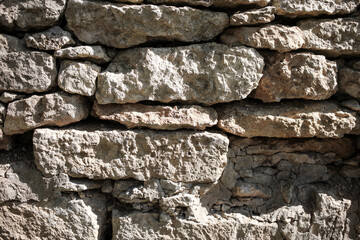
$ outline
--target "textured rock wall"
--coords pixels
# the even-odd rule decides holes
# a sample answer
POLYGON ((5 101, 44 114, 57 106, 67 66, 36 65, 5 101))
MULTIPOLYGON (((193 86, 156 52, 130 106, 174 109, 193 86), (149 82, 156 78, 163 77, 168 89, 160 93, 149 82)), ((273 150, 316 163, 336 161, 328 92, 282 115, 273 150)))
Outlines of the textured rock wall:
POLYGON ((0 240, 32 239, 125 240, 143 239, 158 240, 199 239, 203 240, 268 239, 360 239, 360 0, 108 0, 2 0, 0 4, 0 240))

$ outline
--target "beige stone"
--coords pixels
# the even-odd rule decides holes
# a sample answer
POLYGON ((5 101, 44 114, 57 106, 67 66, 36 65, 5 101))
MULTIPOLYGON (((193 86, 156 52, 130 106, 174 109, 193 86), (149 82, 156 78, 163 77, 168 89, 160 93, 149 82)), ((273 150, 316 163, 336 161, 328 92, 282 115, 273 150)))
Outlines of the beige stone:
POLYGON ((42 96, 34 95, 28 98, 13 102, 8 105, 7 113, 4 126, 4 131, 7 135, 20 134, 38 127, 45 126, 64 126, 81 120, 87 117, 89 113, 89 109, 87 99, 84 97, 76 95, 72 95, 62 92, 57 92, 42 96))
POLYGON ((160 4, 177 5, 184 5, 197 6, 201 6, 208 7, 212 5, 214 0, 147 0, 146 2, 154 4, 160 4))
POLYGON ((258 184, 242 182, 243 181, 238 181, 236 184, 235 188, 231 191, 233 191, 232 194, 235 197, 240 197, 238 198, 247 197, 252 197, 267 198, 271 198, 272 194, 271 193, 271 189, 268 188, 258 184))
POLYGON ((93 61, 93 62, 101 64, 109 62, 111 60, 107 54, 106 50, 103 47, 99 46, 78 46, 74 47, 70 47, 63 49, 57 50, 54 54, 54 56, 58 58, 73 59, 80 59, 93 61))
POLYGON ((179 101, 191 103, 195 102, 209 105, 221 102, 227 102, 246 98, 251 91, 256 88, 261 77, 264 64, 263 59, 256 50, 242 46, 231 48, 225 45, 213 43, 198 44, 182 47, 158 48, 136 48, 120 52, 106 70, 99 74, 96 98, 99 104, 118 103, 133 103, 145 100, 165 102, 179 101))
POLYGON ((218 127, 233 134, 245 137, 253 137, 258 136, 284 138, 297 137, 301 137, 306 138, 310 137, 327 138, 339 138, 348 133, 356 127, 357 118, 356 113, 340 107, 336 103, 329 101, 308 102, 294 101, 275 103, 261 104, 254 101, 240 101, 242 102, 233 103, 217 107, 219 116, 218 127))
POLYGON ((87 96, 91 96, 95 94, 96 88, 96 83, 97 77, 100 71, 101 71, 101 67, 89 62, 79 62, 66 60, 61 62, 61 64, 58 76, 58 84, 60 88, 67 92, 87 96))
POLYGON ((109 46, 119 48, 126 48, 153 40, 193 42, 198 41, 206 41, 210 40, 223 31, 228 25, 229 20, 226 13, 213 12, 186 7, 182 7, 147 5, 132 5, 112 4, 104 2, 96 2, 81 0, 69 0, 66 12, 66 17, 68 26, 80 40, 88 44, 100 43, 109 46), (110 12, 114 14, 107 14, 110 12))
POLYGON ((263 48, 268 49, 275 50, 282 53, 287 52, 298 49, 302 47, 304 43, 304 39, 303 35, 301 31, 298 27, 291 27, 283 25, 275 24, 277 25, 268 25, 260 27, 243 27, 227 29, 221 36, 221 42, 231 46, 238 45, 245 45, 250 46, 256 48, 263 48))
POLYGON ((0 126, 0 149, 3 150, 9 151, 12 147, 12 139, 11 137, 4 134, 3 125, 2 123, 0 126))
POLYGON ((276 8, 271 6, 267 6, 269 7, 241 12, 242 11, 237 12, 230 17, 230 25, 233 26, 249 25, 253 25, 261 23, 268 23, 274 20, 275 18, 275 12, 276 8))
POLYGON ((26 96, 21 94, 9 92, 4 92, 2 93, 1 93, 0 97, 0 101, 4 103, 9 103, 11 102, 22 98, 26 96))
POLYGON ((355 70, 348 68, 341 68, 339 72, 339 92, 341 93, 348 94, 348 95, 357 99, 360 100, 360 71, 355 70))
POLYGON ((269 54, 264 71, 264 75, 260 81, 259 86, 254 91, 251 96, 261 100, 264 102, 278 102, 282 99, 294 99, 299 98, 313 100, 321 100, 329 98, 336 93, 338 85, 337 82, 337 66, 336 62, 330 61, 321 55, 315 55, 311 53, 288 53, 283 55, 275 54, 269 54))
POLYGON ((197 105, 164 106, 158 105, 157 106, 140 104, 116 104, 100 105, 95 102, 93 107, 92 114, 93 115, 103 120, 109 120, 116 121, 124 125, 128 128, 140 127, 144 127, 161 130, 174 130, 183 128, 204 130, 206 127, 210 127, 217 124, 217 113, 213 108, 197 106, 197 105))
POLYGON ((72 177, 84 177, 92 179, 122 179, 133 178, 141 181, 145 181, 154 178, 168 179, 173 181, 188 182, 214 182, 219 178, 226 164, 226 157, 228 145, 228 138, 220 134, 207 132, 179 131, 170 132, 164 131, 140 130, 89 130, 89 126, 84 130, 69 129, 65 130, 36 129, 33 137, 34 153, 37 165, 44 175, 49 176, 64 173, 72 177), (72 144, 62 144, 68 142, 72 144))
POLYGON ((270 0, 213 0, 213 6, 221 8, 234 8, 249 5, 256 5, 262 7, 263 7, 269 4, 270 2, 270 0))

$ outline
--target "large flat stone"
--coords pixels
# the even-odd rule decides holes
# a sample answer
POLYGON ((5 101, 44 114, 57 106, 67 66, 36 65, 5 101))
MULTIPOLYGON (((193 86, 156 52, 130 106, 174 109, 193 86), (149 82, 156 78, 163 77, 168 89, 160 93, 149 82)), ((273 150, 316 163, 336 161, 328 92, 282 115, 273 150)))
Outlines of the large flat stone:
POLYGON ((28 98, 12 102, 8 106, 4 127, 4 131, 7 135, 20 134, 38 127, 45 126, 64 126, 81 120, 87 117, 89 113, 89 109, 87 100, 85 97, 77 95, 72 95, 62 92, 56 92, 58 93, 53 93, 42 96, 35 95, 28 98))
POLYGON ((261 77, 264 64, 263 59, 256 50, 242 46, 230 48, 225 45, 213 43, 197 44, 184 47, 158 48, 138 48, 122 51, 113 61, 105 71, 99 74, 96 96, 99 104, 118 103, 133 103, 145 100, 150 100, 164 102, 180 101, 201 103, 209 105, 221 102, 227 102, 246 98, 251 91, 256 88, 261 77))
POLYGON ((219 34, 228 26, 229 19, 226 13, 213 12, 195 9, 188 7, 182 7, 147 5, 131 5, 115 4, 91 1, 79 0, 69 0, 66 12, 66 17, 69 27, 80 40, 89 44, 100 43, 109 46, 119 48, 126 48, 153 40, 178 41, 188 42, 203 41, 207 41, 219 34))
POLYGON ((330 61, 321 55, 315 55, 311 53, 292 53, 282 54, 282 55, 270 53, 267 59, 264 71, 264 75, 260 81, 259 85, 256 90, 252 93, 252 97, 260 99, 264 102, 278 102, 282 99, 294 99, 299 98, 313 100, 321 100, 329 98, 337 92, 337 66, 336 62, 330 61))
POLYGON ((121 179, 132 178, 143 181, 153 178, 159 178, 185 182, 214 182, 219 178, 226 164, 226 157, 228 145, 228 138, 220 134, 207 132, 180 131, 172 132, 145 130, 78 130, 72 129, 64 130, 36 129, 33 137, 34 153, 38 168, 47 176, 56 175, 64 173, 72 177, 84 177, 92 179, 121 179), (67 141, 71 144, 63 144, 67 141))
POLYGON ((350 96, 360 100, 360 71, 348 68, 341 68, 339 72, 339 92, 344 94, 348 94, 350 96))
POLYGON ((217 122, 217 113, 213 108, 197 106, 198 105, 170 106, 165 106, 157 105, 159 106, 138 104, 116 104, 100 105, 95 102, 93 107, 92 114, 100 119, 116 121, 124 125, 129 128, 140 127, 145 127, 153 129, 166 130, 174 130, 183 128, 204 130, 207 127, 215 126, 217 122))
POLYGON ((258 136, 284 138, 299 137, 339 138, 356 128, 357 114, 344 108, 333 102, 329 101, 308 102, 294 101, 275 103, 262 104, 254 101, 242 101, 225 105, 219 106, 218 111, 219 118, 218 127, 233 134, 245 137, 253 137, 258 136))

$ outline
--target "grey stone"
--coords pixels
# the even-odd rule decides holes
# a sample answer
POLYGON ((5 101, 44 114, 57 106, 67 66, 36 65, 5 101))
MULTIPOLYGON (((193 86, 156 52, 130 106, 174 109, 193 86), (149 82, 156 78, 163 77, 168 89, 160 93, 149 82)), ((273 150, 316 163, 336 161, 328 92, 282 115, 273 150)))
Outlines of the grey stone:
POLYGON ((236 184, 235 188, 232 191, 232 195, 235 197, 243 198, 244 197, 249 197, 256 198, 254 197, 265 198, 271 198, 272 196, 271 189, 268 188, 258 184, 242 182, 243 181, 238 181, 236 184))
POLYGON ((348 95, 357 99, 360 100, 360 71, 355 70, 348 68, 341 68, 339 72, 339 92, 341 93, 348 94, 348 95))
POLYGON ((269 4, 270 2, 270 0, 212 0, 214 1, 213 4, 214 7, 229 8, 234 8, 249 5, 256 5, 262 7, 263 7, 269 4))
POLYGON ((347 166, 343 166, 340 171, 340 174, 345 177, 352 178, 360 178, 360 167, 347 166))
POLYGON ((11 102, 22 98, 26 96, 21 94, 9 92, 4 92, 2 93, 1 93, 0 97, 0 101, 4 103, 9 103, 11 102))
POLYGON ((0 126, 0 149, 3 150, 9 151, 12 147, 12 140, 11 136, 8 136, 4 134, 3 125, 2 123, 0 126))
POLYGON ((360 112, 360 104, 357 100, 353 99, 349 99, 351 100, 346 100, 341 102, 341 105, 355 111, 360 112))
POLYGON ((63 49, 57 50, 54 54, 54 56, 58 58, 73 59, 80 59, 93 61, 93 62, 101 64, 109 62, 111 60, 107 54, 106 50, 103 47, 99 46, 78 46, 74 47, 70 47, 63 49))
POLYGON ((231 26, 252 25, 262 23, 268 23, 274 20, 275 18, 275 12, 276 8, 271 6, 269 6, 264 8, 251 10, 243 12, 237 12, 230 17, 230 24, 231 26))
POLYGON ((212 5, 213 4, 213 0, 146 0, 146 2, 153 4, 158 4, 175 5, 184 5, 197 6, 201 6, 208 7, 212 5))

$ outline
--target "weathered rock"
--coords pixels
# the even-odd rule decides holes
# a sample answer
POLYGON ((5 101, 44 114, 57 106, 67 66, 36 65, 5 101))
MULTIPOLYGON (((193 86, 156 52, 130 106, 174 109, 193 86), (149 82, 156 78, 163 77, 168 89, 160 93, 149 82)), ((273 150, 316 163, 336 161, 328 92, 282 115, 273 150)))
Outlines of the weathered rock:
POLYGON ((5 34, 0 34, 0 54, 5 54, 10 52, 27 51, 29 50, 26 48, 24 40, 20 39, 16 37, 5 34))
POLYGON ((233 8, 242 6, 247 5, 256 5, 262 7, 266 6, 271 1, 269 0, 213 0, 213 6, 217 7, 226 8, 233 8))
POLYGON ((54 56, 58 58, 77 59, 81 59, 93 61, 93 62, 101 64, 109 62, 111 60, 107 54, 105 49, 103 47, 99 46, 79 46, 75 47, 70 47, 63 49, 57 50, 54 54, 54 56))
POLYGON ((201 103, 209 105, 221 102, 227 102, 246 98, 251 91, 256 88, 261 77, 264 64, 263 59, 255 50, 245 47, 235 47, 231 48, 224 45, 213 43, 197 44, 183 47, 161 48, 137 48, 123 51, 114 59, 105 72, 100 73, 98 77, 98 85, 96 96, 99 104, 118 103, 133 103, 145 100, 150 100, 164 102, 180 101, 201 103))
POLYGON ((345 177, 354 178, 360 178, 360 167, 346 166, 345 166, 340 170, 340 174, 345 177))
POLYGON ((213 108, 197 106, 198 105, 170 106, 164 106, 158 105, 158 106, 138 104, 118 104, 100 105, 95 102, 91 114, 104 120, 111 120, 119 122, 129 128, 140 127, 145 127, 153 129, 170 130, 174 130, 183 128, 204 130, 206 127, 210 127, 217 124, 217 113, 213 108))
POLYGON ((94 189, 98 189, 102 188, 102 184, 100 181, 85 179, 80 179, 70 178, 68 175, 64 174, 58 174, 60 175, 50 178, 52 185, 53 183, 53 188, 59 191, 74 192, 80 192, 94 189))
POLYGON ((354 62, 353 60, 352 67, 352 68, 356 70, 360 70, 360 60, 355 60, 354 62))
POLYGON ((148 130, 127 131, 123 130, 77 130, 73 129, 65 130, 36 129, 33 137, 34 151, 37 166, 46 176, 57 175, 62 172, 74 177, 86 177, 92 179, 116 179, 133 178, 141 181, 145 181, 154 178, 159 178, 185 182, 214 182, 219 178, 226 164, 226 158, 228 143, 228 138, 220 134, 205 132, 179 131, 173 132, 159 132, 148 130), (72 143, 64 146, 64 141, 72 143))
POLYGON ((268 188, 258 184, 242 182, 243 181, 238 181, 233 191, 232 195, 236 197, 254 197, 267 198, 271 198, 271 189, 268 188))
POLYGON ((325 55, 331 57, 335 57, 343 55, 360 55, 360 46, 358 43, 360 40, 360 17, 354 18, 348 18, 326 19, 312 19, 299 21, 297 25, 299 26, 303 33, 305 42, 302 48, 320 52, 325 55))
POLYGON ((186 7, 182 7, 146 5, 131 5, 113 4, 80 0, 69 0, 66 12, 66 17, 69 27, 80 40, 89 44, 100 43, 109 46, 119 48, 126 48, 153 40, 180 41, 186 42, 205 41, 209 40, 222 32, 228 25, 229 20, 226 13, 213 12, 186 7), (110 12, 114 14, 107 14, 110 12))
POLYGON ((49 94, 42 96, 35 95, 28 98, 13 102, 8 105, 7 113, 4 126, 4 132, 8 135, 19 134, 41 126, 63 126, 82 120, 88 116, 89 110, 87 100, 84 96, 72 95, 61 92, 49 94))
POLYGON ((184 5, 197 6, 201 6, 208 7, 212 5, 213 4, 213 0, 146 0, 146 2, 154 4, 162 4, 179 5, 184 5))
POLYGON ((254 91, 251 96, 255 98, 260 99, 264 102, 278 102, 282 99, 292 99, 299 98, 313 100, 322 100, 330 97, 337 92, 337 66, 336 62, 330 61, 321 55, 315 55, 311 53, 288 53, 281 55, 271 54, 266 62, 266 66, 264 70, 264 75, 260 81, 259 86, 254 91))
POLYGON ((355 70, 348 68, 341 68, 339 72, 339 92, 347 94, 351 96, 360 100, 360 71, 355 70))
POLYGON ((75 42, 72 38, 70 33, 57 26, 55 26, 43 32, 36 33, 31 35, 27 35, 25 38, 26 44, 29 48, 30 47, 41 50, 58 50, 65 46, 75 44, 75 42))
POLYGON ((4 150, 9 151, 12 147, 12 140, 10 136, 5 135, 3 130, 3 126, 1 123, 0 128, 0 150, 4 150))
POLYGON ((357 0, 348 0, 344 1, 334 0, 320 0, 316 1, 308 0, 295 0, 290 1, 284 0, 275 0, 272 2, 272 6, 276 7, 276 15, 282 15, 293 18, 298 17, 325 15, 346 14, 356 11, 357 5, 358 7, 359 1, 357 0))
POLYGON ((269 25, 262 27, 243 27, 228 29, 221 35, 221 42, 231 46, 238 45, 245 45, 250 46, 256 48, 265 48, 278 51, 282 53, 287 52, 298 49, 302 47, 304 43, 304 39, 303 35, 301 31, 298 27, 292 27, 276 24, 278 25, 269 25))
POLYGON ((346 100, 341 102, 341 105, 355 111, 360 112, 360 105, 358 101, 354 99, 349 99, 351 100, 346 100))
POLYGON ((252 25, 262 23, 268 23, 274 20, 275 18, 275 13, 274 15, 276 8, 274 7, 269 6, 264 8, 246 11, 244 12, 237 12, 233 15, 230 18, 230 24, 231 26, 252 25))
POLYGON ((9 92, 3 92, 0 96, 0 101, 4 103, 9 103, 11 102, 22 98, 26 96, 21 94, 9 92))
POLYGON ((106 203, 104 198, 98 199, 72 199, 62 197, 51 202, 29 203, 20 203, 14 202, 0 206, 0 238, 5 239, 78 239, 80 240, 84 239, 98 240, 100 237, 100 233, 105 220, 106 210, 106 203))
POLYGON ((87 96, 91 96, 95 94, 96 88, 96 81, 98 74, 101 70, 101 67, 89 62, 83 62, 85 63, 79 62, 66 60, 61 62, 58 78, 58 83, 59 87, 65 91, 70 93, 83 95, 87 96))
POLYGON ((20 30, 24 31, 32 29, 37 29, 52 26, 57 22, 58 22, 65 9, 66 4, 66 0, 34 0, 30 2, 26 0, 3 0, 0 4, 0 26, 9 30, 20 30))
POLYGON ((219 117, 218 126, 222 129, 233 134, 245 137, 253 137, 258 136, 284 138, 299 137, 339 138, 356 127, 357 118, 356 113, 340 107, 332 101, 306 102, 294 101, 279 103, 269 103, 265 105, 254 101, 240 101, 242 102, 228 104, 218 108, 218 113, 219 117))

